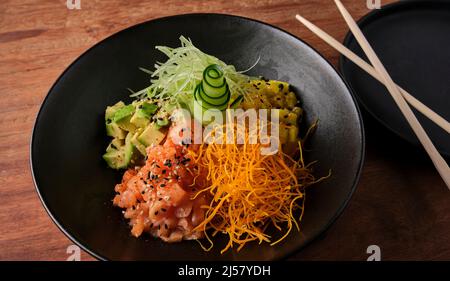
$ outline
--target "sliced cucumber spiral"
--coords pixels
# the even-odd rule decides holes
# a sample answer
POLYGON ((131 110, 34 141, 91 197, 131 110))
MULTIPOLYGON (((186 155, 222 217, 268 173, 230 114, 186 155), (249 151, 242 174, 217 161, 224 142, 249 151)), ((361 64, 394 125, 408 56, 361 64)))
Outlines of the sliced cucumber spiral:
POLYGON ((226 81, 222 70, 220 66, 216 64, 212 64, 205 68, 203 72, 203 80, 199 83, 195 89, 194 95, 195 101, 201 105, 205 109, 217 109, 222 110, 226 109, 230 100, 231 94, 228 85, 226 81))

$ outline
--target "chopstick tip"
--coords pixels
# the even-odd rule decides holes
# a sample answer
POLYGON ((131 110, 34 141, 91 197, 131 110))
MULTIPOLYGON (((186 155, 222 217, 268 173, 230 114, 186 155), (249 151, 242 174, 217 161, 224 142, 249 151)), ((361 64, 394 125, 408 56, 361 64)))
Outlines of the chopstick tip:
POLYGON ((305 18, 298 14, 294 17, 296 17, 296 19, 305 25, 307 25, 309 21, 305 19, 305 18))
POLYGON ((340 0, 334 0, 335 4, 337 5, 338 9, 342 11, 342 10, 346 8, 344 6, 340 0))

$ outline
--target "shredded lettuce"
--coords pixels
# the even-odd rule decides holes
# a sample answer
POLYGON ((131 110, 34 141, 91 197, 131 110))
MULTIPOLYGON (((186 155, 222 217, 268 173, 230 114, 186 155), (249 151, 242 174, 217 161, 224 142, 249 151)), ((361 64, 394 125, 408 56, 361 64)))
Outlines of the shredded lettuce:
POLYGON ((193 101, 195 88, 202 79, 202 74, 205 68, 212 64, 216 64, 221 67, 233 98, 246 94, 248 83, 252 78, 243 73, 250 70, 254 65, 251 68, 241 72, 237 71, 233 65, 229 65, 211 55, 206 54, 192 44, 191 40, 181 36, 180 39, 181 43, 181 47, 175 48, 164 46, 158 46, 155 48, 166 55, 168 59, 164 62, 156 62, 154 71, 141 68, 141 70, 151 75, 151 85, 148 87, 131 95, 132 97, 145 98, 167 99, 173 102, 189 104, 193 101))

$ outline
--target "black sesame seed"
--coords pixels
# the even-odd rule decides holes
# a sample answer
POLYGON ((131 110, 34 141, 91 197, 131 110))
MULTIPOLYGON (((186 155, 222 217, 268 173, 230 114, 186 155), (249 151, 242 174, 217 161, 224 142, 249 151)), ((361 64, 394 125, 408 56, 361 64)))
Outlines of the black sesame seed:
POLYGON ((184 164, 188 163, 188 162, 192 160, 189 158, 185 158, 181 160, 181 163, 184 164))

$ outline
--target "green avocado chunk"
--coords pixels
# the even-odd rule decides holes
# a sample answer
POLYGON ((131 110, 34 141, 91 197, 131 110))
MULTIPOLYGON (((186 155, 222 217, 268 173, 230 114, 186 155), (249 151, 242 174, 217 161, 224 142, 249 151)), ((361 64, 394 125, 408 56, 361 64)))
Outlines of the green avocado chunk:
POLYGON ((105 121, 106 131, 107 135, 116 138, 120 139, 124 139, 126 135, 126 132, 122 129, 114 122, 113 123, 113 119, 115 115, 121 108, 125 107, 125 104, 121 101, 112 106, 108 106, 105 112, 105 121))
POLYGON ((135 107, 131 104, 123 107, 118 110, 117 111, 114 115, 112 122, 117 124, 120 128, 126 131, 133 132, 136 130, 136 126, 130 122, 131 119, 135 111, 135 107))
POLYGON ((127 168, 131 160, 133 152, 133 145, 131 142, 132 134, 128 133, 125 140, 125 144, 123 146, 114 148, 112 145, 108 146, 107 152, 103 155, 103 159, 104 159, 110 168, 117 169, 122 169, 127 168))
POLYGON ((142 104, 140 110, 141 111, 145 114, 150 118, 151 116, 155 114, 158 108, 159 107, 155 104, 153 104, 145 102, 143 103, 142 104))
POLYGON ((133 136, 131 139, 132 144, 133 144, 140 153, 145 156, 146 154, 146 146, 143 144, 138 140, 138 136, 140 135, 140 131, 137 131, 133 136))
POLYGON ((121 101, 120 101, 112 106, 108 106, 105 112, 105 122, 112 121, 112 120, 116 112, 120 109, 126 105, 121 101))
POLYGON ((139 142, 143 144, 147 147, 152 145, 152 144, 156 145, 160 144, 165 137, 165 133, 160 130, 158 125, 154 123, 150 123, 145 129, 137 138, 139 142))
POLYGON ((156 123, 159 127, 163 127, 169 125, 169 120, 166 118, 162 118, 164 119, 157 119, 156 123))
POLYGON ((142 102, 144 103, 137 104, 136 107, 136 111, 133 116, 130 120, 131 123, 140 128, 144 128, 150 123, 150 119, 157 110, 158 106, 154 104, 146 103, 148 102, 142 102))
POLYGON ((113 138, 122 139, 122 140, 125 139, 126 135, 126 131, 125 131, 119 127, 117 123, 114 123, 110 121, 109 120, 109 124, 107 120, 106 127, 106 131, 107 135, 113 137, 113 138))
POLYGON ((123 139, 114 138, 110 143, 106 149, 106 152, 108 152, 112 150, 117 150, 123 146, 125 145, 125 140, 123 139))

